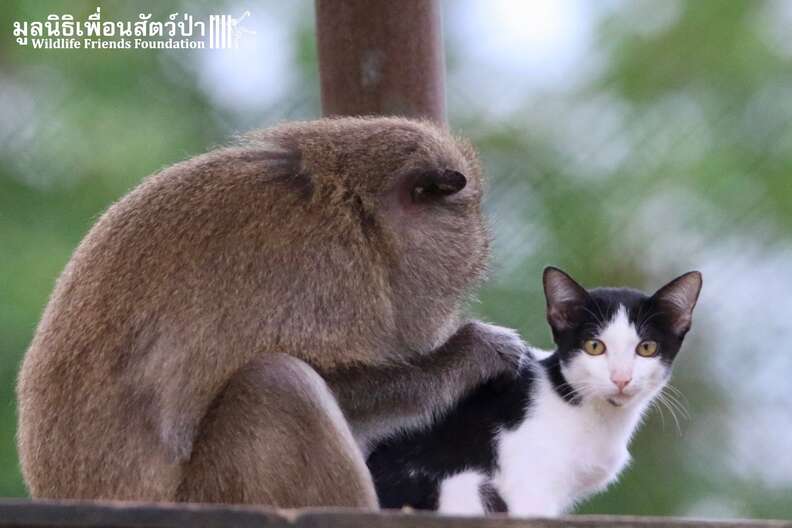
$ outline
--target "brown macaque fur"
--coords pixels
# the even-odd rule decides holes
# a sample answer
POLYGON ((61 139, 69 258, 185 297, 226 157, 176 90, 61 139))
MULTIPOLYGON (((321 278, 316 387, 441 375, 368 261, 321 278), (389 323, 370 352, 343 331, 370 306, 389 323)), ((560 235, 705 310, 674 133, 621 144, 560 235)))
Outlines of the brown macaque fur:
POLYGON ((61 275, 22 365, 18 384, 19 416, 18 443, 24 477, 33 498, 52 498, 259 503, 283 507, 326 506, 376 507, 376 496, 360 450, 370 439, 438 412, 473 385, 509 367, 505 352, 517 346, 497 328, 475 322, 463 325, 459 310, 485 270, 489 242, 480 209, 482 185, 478 161, 470 145, 427 123, 395 118, 341 118, 285 124, 249 134, 238 144, 189 159, 153 175, 108 210, 86 236, 61 275), (452 171, 464 174, 463 188, 435 195, 432 178, 452 171), (456 338, 473 343, 432 354, 458 330, 456 338), (327 379, 350 418, 347 423, 323 379, 327 379), (361 405, 379 391, 393 402, 361 405))

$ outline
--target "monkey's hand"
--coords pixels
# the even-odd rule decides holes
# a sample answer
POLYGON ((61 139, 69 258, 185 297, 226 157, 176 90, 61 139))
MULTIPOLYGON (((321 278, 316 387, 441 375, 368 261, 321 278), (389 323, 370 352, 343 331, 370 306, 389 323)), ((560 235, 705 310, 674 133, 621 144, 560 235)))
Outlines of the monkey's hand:
POLYGON ((478 321, 470 321, 459 330, 444 346, 453 345, 454 339, 464 331, 468 335, 460 337, 468 340, 467 345, 472 347, 481 357, 482 364, 493 363, 493 353, 498 356, 498 360, 493 366, 495 375, 502 373, 503 361, 516 367, 528 348, 516 331, 512 329, 478 321))
POLYGON ((528 349, 514 330, 475 321, 465 324, 444 344, 433 352, 419 356, 403 364, 380 367, 363 366, 341 369, 325 374, 325 379, 335 394, 350 424, 359 444, 365 451, 368 446, 400 429, 419 427, 444 412, 472 389, 484 382, 505 373, 516 373, 520 358, 528 349))

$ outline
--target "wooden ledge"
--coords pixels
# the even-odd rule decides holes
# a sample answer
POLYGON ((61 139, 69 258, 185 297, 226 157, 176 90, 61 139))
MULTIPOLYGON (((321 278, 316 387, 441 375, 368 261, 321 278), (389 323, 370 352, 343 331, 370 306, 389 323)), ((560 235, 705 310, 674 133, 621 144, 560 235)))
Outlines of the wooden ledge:
POLYGON ((151 528, 174 527, 209 528, 421 528, 611 528, 688 528, 695 527, 720 528, 792 528, 792 521, 745 520, 719 521, 671 518, 608 516, 574 516, 556 519, 520 519, 499 517, 481 518, 459 518, 439 516, 426 513, 413 514, 396 512, 366 513, 344 510, 274 510, 262 507, 190 504, 162 504, 123 502, 57 501, 38 501, 11 499, 0 499, 0 527, 32 527, 151 528))

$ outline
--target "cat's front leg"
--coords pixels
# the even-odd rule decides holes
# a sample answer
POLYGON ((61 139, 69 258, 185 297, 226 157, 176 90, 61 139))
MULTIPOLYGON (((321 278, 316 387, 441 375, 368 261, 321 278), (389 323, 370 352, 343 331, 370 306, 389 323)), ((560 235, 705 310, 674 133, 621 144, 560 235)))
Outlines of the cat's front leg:
POLYGON ((510 516, 526 518, 539 517, 557 517, 565 513, 566 507, 558 502, 557 498, 547 493, 537 491, 536 493, 524 494, 519 500, 507 501, 510 516))
POLYGON ((558 468, 541 464, 530 467, 523 467, 519 474, 509 473, 497 475, 493 481, 496 488, 507 505, 510 516, 530 518, 531 517, 556 517, 565 513, 573 505, 568 499, 570 495, 567 482, 562 478, 555 478, 554 473, 558 468))
POLYGON ((474 471, 466 471, 447 478, 441 482, 438 494, 438 513, 460 516, 484 516, 486 512, 481 493, 482 486, 487 481, 487 475, 474 471))

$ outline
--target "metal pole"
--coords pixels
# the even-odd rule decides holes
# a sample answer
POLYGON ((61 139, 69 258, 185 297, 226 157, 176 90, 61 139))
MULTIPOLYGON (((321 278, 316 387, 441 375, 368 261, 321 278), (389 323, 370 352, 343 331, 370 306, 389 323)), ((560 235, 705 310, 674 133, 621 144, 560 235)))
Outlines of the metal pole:
POLYGON ((438 123, 445 124, 445 69, 439 0, 316 0, 317 37, 323 114, 327 116, 340 115, 393 115, 428 118, 438 123))

